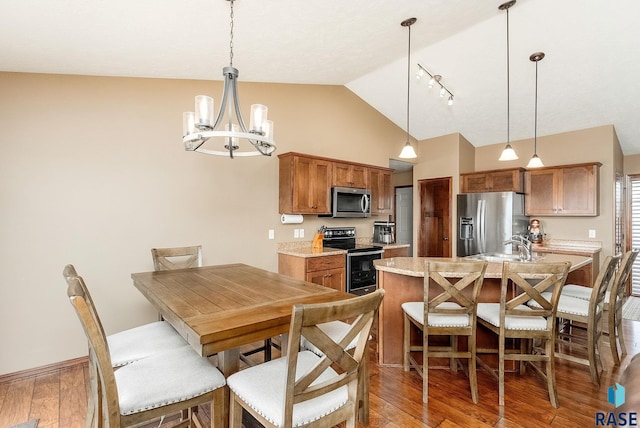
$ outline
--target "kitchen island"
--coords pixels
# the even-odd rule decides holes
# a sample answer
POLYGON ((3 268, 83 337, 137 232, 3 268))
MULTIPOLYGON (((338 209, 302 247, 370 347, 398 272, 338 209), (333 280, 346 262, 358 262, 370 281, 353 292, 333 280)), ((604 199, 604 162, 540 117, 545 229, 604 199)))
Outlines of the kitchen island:
MULTIPOLYGON (((379 311, 379 338, 378 342, 379 364, 389 366, 402 366, 403 316, 401 305, 405 302, 423 300, 424 275, 425 262, 431 258, 419 257, 396 257, 387 259, 376 260, 374 264, 378 272, 378 286, 385 290, 385 297, 379 311)), ((489 262, 479 299, 480 302, 499 302, 502 271, 502 263, 489 262)), ((576 278, 585 277, 584 272, 592 270, 592 258, 573 255, 548 254, 530 263, 554 263, 566 261, 571 262, 570 275, 576 278)), ((495 335, 491 334, 483 334, 482 329, 478 329, 477 336, 478 347, 494 347, 495 335)), ((461 258, 432 258, 439 261, 457 261, 461 258)), ((580 284, 590 286, 592 284, 580 284)))

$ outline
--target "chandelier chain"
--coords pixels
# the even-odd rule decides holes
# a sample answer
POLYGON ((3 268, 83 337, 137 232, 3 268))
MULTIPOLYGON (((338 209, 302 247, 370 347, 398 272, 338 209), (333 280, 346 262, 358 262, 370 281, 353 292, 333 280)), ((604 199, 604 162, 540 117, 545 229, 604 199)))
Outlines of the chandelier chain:
POLYGON ((234 25, 234 0, 230 0, 230 46, 229 44, 230 50, 230 66, 233 66, 233 47, 234 25))

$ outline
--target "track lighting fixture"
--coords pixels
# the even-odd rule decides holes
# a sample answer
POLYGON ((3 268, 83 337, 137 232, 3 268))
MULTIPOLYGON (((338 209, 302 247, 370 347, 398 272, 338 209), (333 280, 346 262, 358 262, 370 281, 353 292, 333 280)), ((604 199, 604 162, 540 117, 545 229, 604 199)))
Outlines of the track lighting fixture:
POLYGON ((442 83, 442 75, 433 74, 426 69, 425 67, 418 63, 418 71, 416 75, 416 79, 421 80, 426 74, 430 78, 427 84, 428 88, 433 88, 434 85, 439 85, 440 87, 439 95, 444 98, 448 93, 447 102, 449 106, 453 105, 454 94, 442 83))

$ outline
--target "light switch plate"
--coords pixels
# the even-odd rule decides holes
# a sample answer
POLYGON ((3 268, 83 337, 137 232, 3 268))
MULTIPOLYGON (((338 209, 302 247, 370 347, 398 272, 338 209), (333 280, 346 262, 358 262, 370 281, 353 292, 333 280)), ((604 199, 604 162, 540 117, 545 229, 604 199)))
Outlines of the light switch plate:
POLYGON ((275 239, 275 231, 273 229, 269 229, 268 234, 268 239, 271 240, 275 239))
POLYGON ((591 228, 588 232, 589 239, 590 238, 596 238, 596 230, 592 229, 591 228))
POLYGON ((299 229, 294 229, 294 238, 299 238, 299 229))
POLYGON ((302 228, 300 229, 299 230, 299 236, 300 238, 304 238, 304 229, 302 228))

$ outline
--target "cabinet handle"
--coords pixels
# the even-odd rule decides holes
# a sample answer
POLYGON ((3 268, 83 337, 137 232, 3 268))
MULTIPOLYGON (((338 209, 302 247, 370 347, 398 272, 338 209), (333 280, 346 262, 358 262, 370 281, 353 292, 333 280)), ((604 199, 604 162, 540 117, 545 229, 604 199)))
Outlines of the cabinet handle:
POLYGON ((325 274, 324 277, 328 278, 333 276, 333 274, 325 274))
POLYGON ((317 209, 317 206, 314 205, 309 208, 316 209, 317 209))

